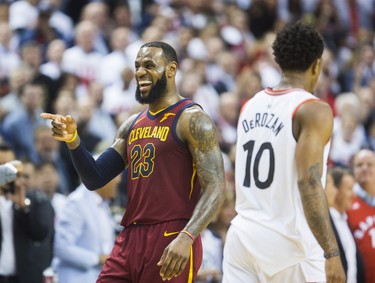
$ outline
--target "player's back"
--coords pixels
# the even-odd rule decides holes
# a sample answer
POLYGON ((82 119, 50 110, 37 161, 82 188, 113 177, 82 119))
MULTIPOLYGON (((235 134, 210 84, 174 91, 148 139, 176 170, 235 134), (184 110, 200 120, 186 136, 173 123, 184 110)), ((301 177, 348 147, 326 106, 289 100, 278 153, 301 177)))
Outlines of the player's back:
MULTIPOLYGON (((263 238, 266 246, 267 239, 283 251, 295 252, 296 259, 305 257, 307 250, 322 252, 310 230, 305 218, 298 188, 295 158, 295 153, 297 142, 293 134, 293 119, 296 112, 302 104, 318 99, 311 94, 301 89, 293 89, 274 91, 270 89, 266 89, 257 94, 243 106, 239 119, 237 140, 235 177, 236 183, 236 209, 238 216, 233 220, 234 225, 245 227, 254 237, 263 238)), ((266 258, 272 257, 273 251, 267 246, 255 248, 266 258)), ((324 151, 327 158, 329 146, 324 151)), ((282 260, 283 252, 279 252, 282 260)))

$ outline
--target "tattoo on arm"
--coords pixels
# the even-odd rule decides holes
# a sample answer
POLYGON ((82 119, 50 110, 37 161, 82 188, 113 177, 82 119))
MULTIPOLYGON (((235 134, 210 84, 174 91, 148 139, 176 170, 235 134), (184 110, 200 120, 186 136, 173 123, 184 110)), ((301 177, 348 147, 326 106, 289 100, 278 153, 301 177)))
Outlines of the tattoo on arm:
POLYGON ((194 158, 199 179, 202 189, 202 193, 191 219, 185 228, 195 235, 200 234, 208 225, 213 217, 221 207, 222 199, 222 192, 225 187, 225 181, 222 156, 216 137, 216 130, 214 124, 207 115, 201 112, 198 112, 191 115, 189 122, 189 128, 191 136, 195 140, 194 145, 190 145, 190 150, 194 158))
POLYGON ((192 136, 198 143, 199 149, 203 154, 211 150, 216 143, 216 133, 210 120, 204 113, 199 112, 191 116, 189 123, 189 129, 192 136))
POLYGON ((305 214, 308 224, 313 234, 325 252, 332 252, 338 249, 334 233, 333 232, 329 216, 328 204, 321 184, 320 164, 317 163, 309 168, 308 173, 308 177, 306 182, 303 181, 299 182, 300 193, 305 214))
POLYGON ((119 128, 116 135, 114 142, 112 146, 122 157, 126 165, 128 164, 126 152, 126 147, 127 135, 130 128, 134 119, 136 116, 134 115, 124 122, 122 124, 119 128))

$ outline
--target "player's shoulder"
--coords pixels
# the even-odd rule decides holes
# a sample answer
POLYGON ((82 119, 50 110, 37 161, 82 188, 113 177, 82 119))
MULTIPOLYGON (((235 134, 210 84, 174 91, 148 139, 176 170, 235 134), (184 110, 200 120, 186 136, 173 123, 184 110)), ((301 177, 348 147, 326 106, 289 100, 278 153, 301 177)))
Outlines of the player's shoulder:
POLYGON ((119 128, 117 132, 116 138, 126 139, 124 138, 126 138, 129 131, 136 120, 142 112, 140 112, 132 115, 123 122, 122 123, 119 128))
POLYGON ((332 118, 333 116, 333 112, 331 106, 326 102, 320 99, 311 99, 304 101, 296 111, 296 115, 301 117, 302 118, 306 116, 308 118, 316 117, 317 118, 321 117, 324 118, 332 118))
POLYGON ((181 114, 177 124, 177 132, 179 136, 180 136, 182 140, 188 140, 190 136, 196 139, 202 139, 208 134, 214 134, 216 131, 216 127, 214 122, 210 116, 198 105, 193 105, 186 108, 181 114))
POLYGON ((179 119, 179 123, 184 122, 194 123, 199 123, 199 121, 203 123, 207 123, 207 122, 211 123, 213 122, 210 116, 197 104, 192 104, 192 105, 184 109, 181 114, 179 119))

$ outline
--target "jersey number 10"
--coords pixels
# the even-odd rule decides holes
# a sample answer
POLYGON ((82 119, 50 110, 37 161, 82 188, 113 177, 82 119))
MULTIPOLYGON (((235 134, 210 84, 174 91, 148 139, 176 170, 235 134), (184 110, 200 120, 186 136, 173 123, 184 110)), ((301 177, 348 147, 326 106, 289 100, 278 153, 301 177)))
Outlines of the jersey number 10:
POLYGON ((256 187, 260 189, 265 189, 269 188, 272 183, 274 178, 275 162, 275 157, 273 148, 271 143, 267 142, 263 143, 260 147, 255 156, 253 167, 252 168, 252 163, 255 140, 251 140, 243 145, 244 151, 247 152, 247 156, 245 172, 245 176, 243 186, 250 187, 251 183, 251 173, 253 173, 255 184, 256 187), (259 167, 261 158, 263 154, 267 149, 269 152, 269 164, 268 175, 265 181, 261 181, 259 178, 259 167))

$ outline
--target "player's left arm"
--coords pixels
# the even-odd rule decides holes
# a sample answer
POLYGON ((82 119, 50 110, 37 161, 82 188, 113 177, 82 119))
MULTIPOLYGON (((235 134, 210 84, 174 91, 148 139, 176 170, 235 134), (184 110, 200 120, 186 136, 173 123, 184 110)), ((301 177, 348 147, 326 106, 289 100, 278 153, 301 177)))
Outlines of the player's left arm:
POLYGON ((207 114, 197 107, 191 107, 184 111, 180 117, 177 126, 177 132, 180 138, 187 143, 193 158, 193 161, 196 167, 198 179, 201 185, 202 191, 198 202, 191 218, 184 228, 185 232, 178 235, 165 249, 158 264, 161 267, 160 274, 163 280, 169 280, 179 275, 184 269, 189 259, 191 246, 195 238, 204 230, 221 207, 223 199, 223 192, 225 188, 225 180, 223 160, 222 155, 217 139, 217 132, 214 124, 207 114))
POLYGON ((208 225, 221 206, 223 199, 223 192, 225 188, 225 177, 222 153, 218 143, 216 126, 210 117, 198 107, 193 107, 186 110, 181 117, 180 129, 181 137, 188 145, 197 171, 197 175, 202 189, 202 193, 191 218, 184 229, 190 233, 195 237, 199 235, 208 225))

